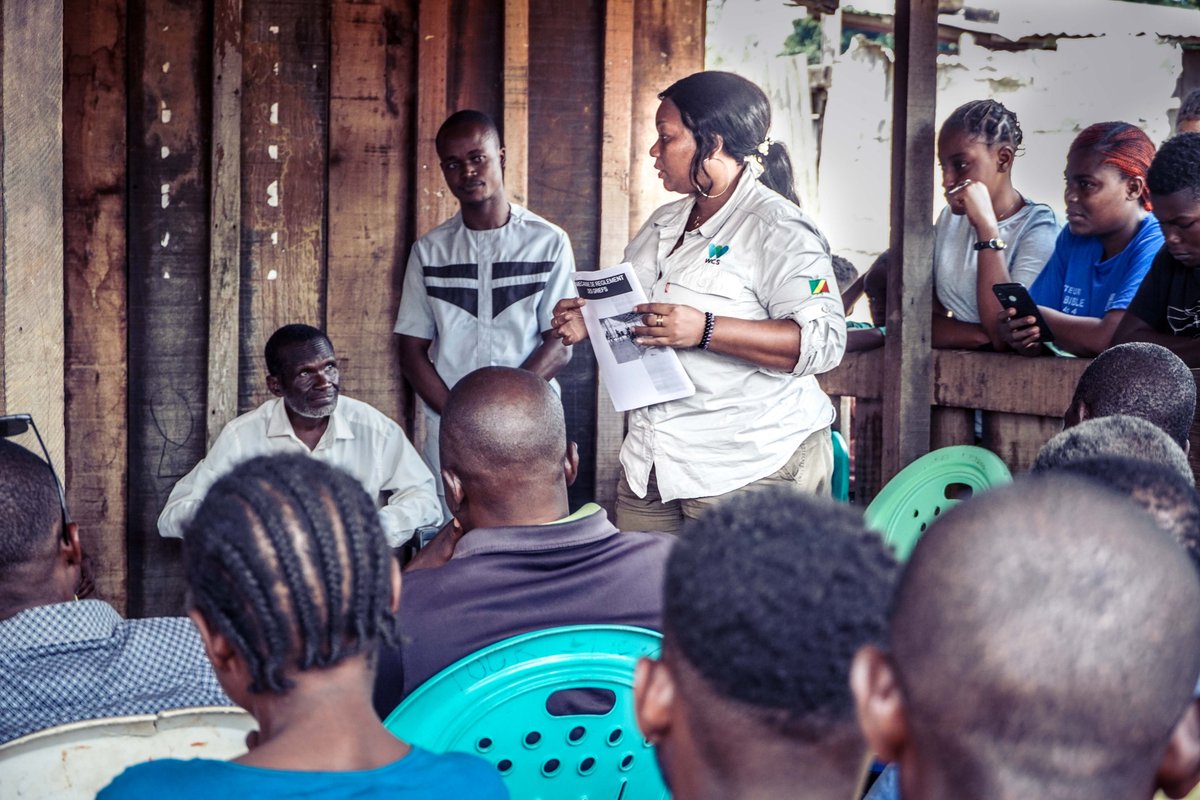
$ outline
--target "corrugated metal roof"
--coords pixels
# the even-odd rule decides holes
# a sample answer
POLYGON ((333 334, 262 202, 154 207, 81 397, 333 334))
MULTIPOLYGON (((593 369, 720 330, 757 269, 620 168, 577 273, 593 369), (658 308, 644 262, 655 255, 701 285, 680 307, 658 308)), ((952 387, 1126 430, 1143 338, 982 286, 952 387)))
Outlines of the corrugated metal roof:
POLYGON ((996 22, 968 21, 963 14, 943 14, 938 17, 939 24, 967 31, 992 34, 1014 41, 1026 38, 1065 37, 1141 34, 1152 34, 1165 37, 1200 38, 1200 10, 1177 8, 1116 0, 985 0, 975 3, 967 4, 996 10, 999 14, 996 22))
MULTIPOLYGON (((938 15, 939 24, 966 31, 992 34, 1014 41, 1024 38, 1069 37, 1138 34, 1153 34, 1167 37, 1200 38, 1200 10, 1177 8, 1116 0, 965 0, 965 6, 996 11, 999 17, 996 22, 968 21, 963 13, 938 15)), ((894 14, 895 0, 842 0, 842 9, 872 14, 894 14)))

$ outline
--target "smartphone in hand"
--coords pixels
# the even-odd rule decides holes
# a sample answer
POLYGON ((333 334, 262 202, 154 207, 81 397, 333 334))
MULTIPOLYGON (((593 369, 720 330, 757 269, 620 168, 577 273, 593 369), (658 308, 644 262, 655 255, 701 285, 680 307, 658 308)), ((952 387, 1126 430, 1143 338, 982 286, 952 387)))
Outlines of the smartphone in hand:
POLYGON ((1035 317, 1035 325, 1039 328, 1039 341, 1044 343, 1054 341, 1054 334, 1024 285, 1015 282, 994 284, 992 288, 997 299, 1005 309, 1015 309, 1017 318, 1028 317, 1035 317))

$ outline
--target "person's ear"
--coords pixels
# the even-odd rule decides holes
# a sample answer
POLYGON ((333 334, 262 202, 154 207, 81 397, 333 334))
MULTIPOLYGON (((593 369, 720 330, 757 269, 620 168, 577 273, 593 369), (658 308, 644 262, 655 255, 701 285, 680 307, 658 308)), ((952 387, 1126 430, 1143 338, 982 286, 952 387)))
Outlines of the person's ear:
POLYGON ((1136 200, 1140 205, 1146 189, 1145 179, 1140 176, 1134 176, 1127 179, 1127 199, 1132 200, 1136 200))
POLYGON ((198 631, 206 653, 216 673, 221 674, 228 674, 232 670, 236 652, 227 638, 209 624, 197 608, 189 608, 188 614, 198 631))
POLYGON ((719 157, 724 150, 724 143, 723 136, 719 134, 715 134, 715 143, 713 148, 710 152, 706 154, 706 158, 710 159, 719 157))
POLYGON ((269 373, 266 378, 266 384, 270 392, 275 396, 279 397, 283 395, 282 386, 278 377, 269 373))
POLYGON ((1086 420, 1090 417, 1090 411, 1086 403, 1081 398, 1073 401, 1064 414, 1064 429, 1071 428, 1086 420))
POLYGON ((997 163, 997 171, 1001 173, 1005 173, 1010 171, 1015 157, 1015 151, 1011 145, 1007 144, 1002 144, 997 147, 996 153, 997 163))
POLYGON ((851 663, 850 684, 855 700, 856 712, 860 728, 871 749, 881 761, 895 761, 908 742, 909 737, 908 724, 902 696, 895 672, 887 656, 877 647, 868 645, 859 649, 851 663))
POLYGON ((461 479, 451 468, 441 468, 441 474, 447 507, 451 514, 456 516, 465 499, 465 494, 461 479))
POLYGON ((500 147, 498 153, 499 151, 499 156, 500 166, 502 171, 506 168, 506 147, 500 147))
POLYGON ((1155 776, 1157 787, 1170 798, 1184 798, 1200 781, 1200 704, 1193 700, 1173 730, 1166 750, 1155 776))
POLYGON ((64 564, 71 566, 79 566, 82 562, 82 547, 80 542, 78 525, 74 522, 68 522, 64 531, 64 535, 59 541, 60 558, 64 564))
POLYGON ((402 578, 400 565, 398 559, 390 558, 391 566, 390 582, 391 592, 391 596, 389 608, 394 615, 399 610, 402 584, 402 578))
POLYGON ((675 687, 674 680, 667 665, 659 659, 640 658, 636 666, 635 675, 634 696, 636 720, 644 738, 652 744, 656 744, 664 739, 670 732, 674 715, 675 687))
POLYGON ((579 459, 578 447, 575 441, 568 441, 566 451, 563 462, 563 468, 565 480, 568 487, 572 486, 578 475, 579 459))

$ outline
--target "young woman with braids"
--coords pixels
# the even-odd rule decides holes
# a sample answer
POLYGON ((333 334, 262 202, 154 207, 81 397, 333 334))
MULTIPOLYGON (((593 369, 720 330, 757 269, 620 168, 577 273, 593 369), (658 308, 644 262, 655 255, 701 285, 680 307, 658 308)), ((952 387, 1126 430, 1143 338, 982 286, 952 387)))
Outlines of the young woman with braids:
MULTIPOLYGON (((651 301, 636 308, 645 323, 633 329, 640 345, 673 347, 697 389, 694 396, 632 411, 621 453, 622 475, 618 488, 617 527, 624 529, 673 531, 718 497, 759 484, 785 484, 827 495, 833 467, 829 427, 835 413, 814 376, 839 364, 846 341, 844 315, 825 238, 797 205, 787 148, 769 140, 770 106, 760 87, 730 72, 700 72, 679 80, 661 93, 656 119, 657 137, 649 152, 665 188, 685 196, 656 210, 624 251, 651 301)), ((588 337, 580 316, 581 299, 560 300, 553 321, 557 335, 569 346, 588 337)))
MULTIPOLYGON (((1059 234, 1052 257, 1029 291, 1055 335, 1055 345, 1077 355, 1094 356, 1106 349, 1164 240, 1159 224, 1151 213, 1146 175, 1156 153, 1152 141, 1139 129, 1125 122, 1106 122, 1089 126, 1076 137, 1068 152, 1065 172, 1067 225, 1059 234)), ((1012 349, 1024 355, 1037 355, 1041 348, 1040 333, 1033 317, 1016 317, 1015 309, 999 313, 1004 339, 1012 349)))
POLYGON ((209 800, 213 797, 507 798, 497 772, 484 761, 465 754, 435 755, 398 740, 383 727, 371 704, 377 647, 393 638, 400 583, 398 564, 391 555, 373 503, 354 478, 314 458, 290 455, 260 457, 241 464, 211 488, 185 533, 184 556, 192 616, 220 682, 229 696, 255 716, 260 729, 249 737, 250 751, 233 761, 163 759, 129 768, 98 795, 105 800, 164 796, 209 800))
POLYGON ((979 100, 966 103, 954 110, 942 125, 938 138, 938 155, 946 204, 935 225, 934 254, 934 315, 932 337, 934 347, 1006 349, 999 318, 1002 309, 992 290, 993 284, 1015 282, 1030 286, 1052 254, 1057 226, 1052 208, 1029 200, 1012 185, 1012 170, 1024 138, 1016 115, 996 100, 979 100))

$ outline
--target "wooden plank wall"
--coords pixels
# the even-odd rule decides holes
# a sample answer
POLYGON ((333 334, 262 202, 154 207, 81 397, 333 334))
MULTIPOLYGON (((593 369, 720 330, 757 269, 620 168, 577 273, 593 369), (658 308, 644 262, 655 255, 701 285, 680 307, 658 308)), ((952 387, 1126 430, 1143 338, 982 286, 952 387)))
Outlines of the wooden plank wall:
POLYGON ((64 192, 66 443, 65 481, 84 547, 93 559, 98 591, 123 611, 127 604, 126 557, 128 428, 121 422, 127 418, 126 235, 126 0, 65 0, 64 17, 81 22, 64 28, 64 107, 80 112, 63 114, 64 192))
POLYGON ((61 0, 48 0, 34 4, 5 2, 0 9, 0 135, 4 152, 0 164, 0 257, 2 261, 3 295, 0 302, 0 413, 32 413, 60 475, 64 464, 64 294, 63 277, 62 110, 63 8, 61 0))
MULTIPOLYGON (((932 386, 932 446, 975 443, 975 409, 983 411, 982 445, 998 454, 1014 474, 1028 470, 1042 445, 1062 428, 1062 416, 1090 359, 1027 359, 1012 355, 940 350, 931 354, 931 369, 927 377, 932 386)), ((888 355, 882 350, 847 354, 840 366, 822 376, 822 387, 831 394, 857 398, 851 425, 855 443, 855 503, 868 504, 890 476, 884 469, 882 446, 884 431, 882 409, 888 383, 884 367, 888 355)))
MULTIPOLYGON (((568 230, 580 269, 616 262, 630 234, 666 196, 654 177, 649 156, 657 91, 703 65, 704 0, 584 0, 566 14, 555 0, 220 0, 209 5, 163 0, 62 0, 68 7, 38 4, 64 21, 66 166, 65 287, 47 289, 51 311, 66 306, 66 336, 38 335, 39 346, 64 347, 63 355, 40 353, 41 362, 65 364, 65 379, 45 369, 46 397, 66 396, 67 478, 70 500, 99 566, 103 594, 134 615, 175 613, 183 608, 179 542, 160 539, 155 522, 171 488, 200 458, 227 420, 265 400, 261 346, 278 325, 299 320, 326 327, 338 348, 345 392, 411 423, 411 396, 398 371, 392 327, 411 241, 458 210, 437 166, 432 137, 449 112, 472 106, 495 116, 507 140, 511 196, 568 230)), ((612 413, 598 438, 595 363, 585 346, 560 377, 570 436, 580 443, 584 463, 571 502, 599 499, 611 505, 622 419, 612 413)), ((11 330, 14 303, 0 306, 11 330)), ((40 322, 64 330, 50 313, 40 322)), ((21 341, 10 329, 5 349, 21 341)))

